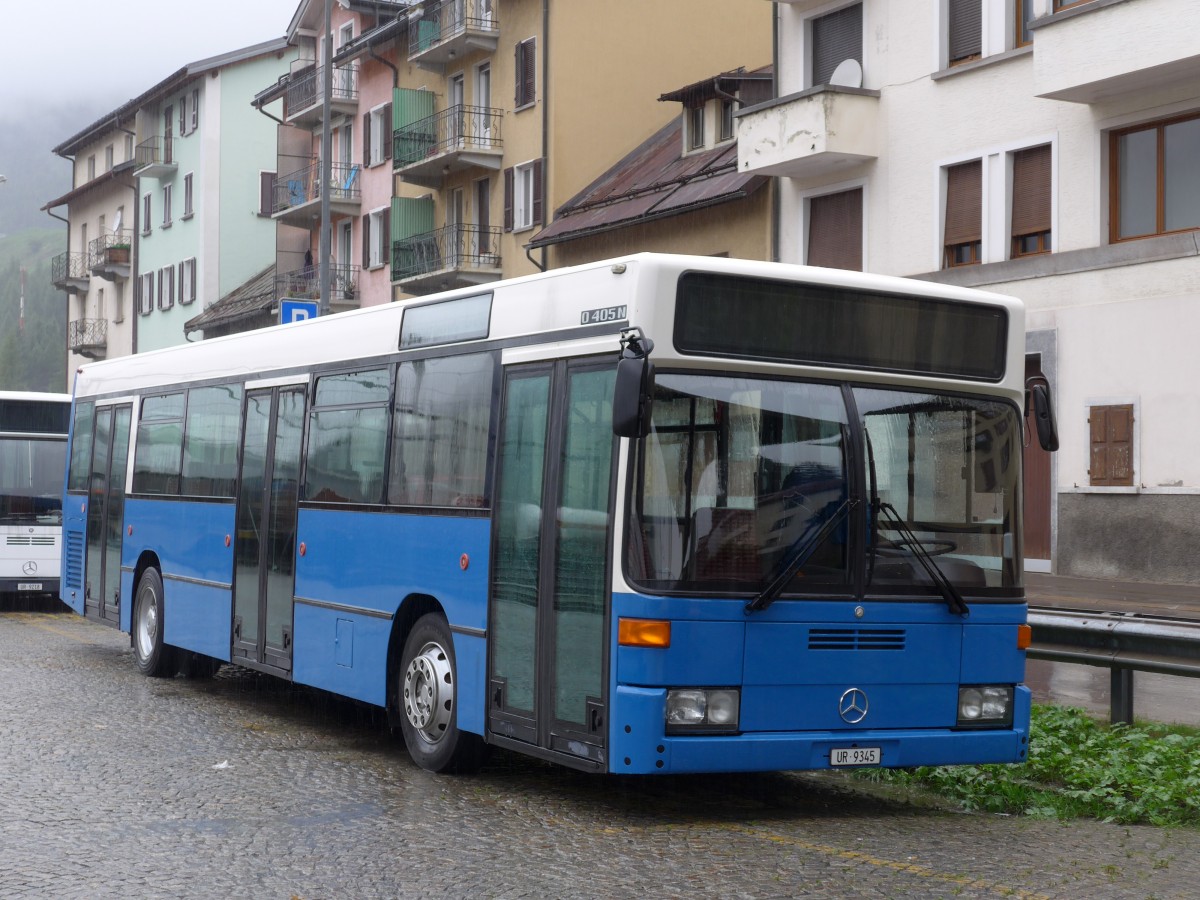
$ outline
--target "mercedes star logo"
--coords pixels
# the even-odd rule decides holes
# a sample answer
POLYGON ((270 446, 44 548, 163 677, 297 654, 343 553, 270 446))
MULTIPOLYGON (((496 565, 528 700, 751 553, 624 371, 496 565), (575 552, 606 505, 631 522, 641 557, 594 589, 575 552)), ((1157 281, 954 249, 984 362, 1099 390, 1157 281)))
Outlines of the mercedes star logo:
POLYGON ((869 704, 865 692, 857 688, 850 688, 839 697, 838 708, 840 716, 848 724, 858 724, 866 717, 869 704))
POLYGON ((22 572, 27 576, 32 576, 36 574, 38 570, 37 562, 33 561, 26 561, 22 567, 22 572))

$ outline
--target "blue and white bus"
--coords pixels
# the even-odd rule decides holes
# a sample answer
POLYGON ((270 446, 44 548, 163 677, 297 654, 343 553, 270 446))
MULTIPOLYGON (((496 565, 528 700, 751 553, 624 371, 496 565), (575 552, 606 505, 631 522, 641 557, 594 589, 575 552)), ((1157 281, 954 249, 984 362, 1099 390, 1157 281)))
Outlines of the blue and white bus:
MULTIPOLYGON (((149 676, 208 671, 225 661, 386 708, 417 763, 434 772, 471 770, 494 744, 584 770, 621 773, 769 770, 1019 761, 1027 755, 1030 693, 1023 683, 1027 629, 1020 546, 1024 312, 1016 299, 909 280, 758 262, 675 256, 637 255, 84 366, 77 375, 64 522, 67 568, 61 598, 78 612, 130 633, 138 667, 149 676)), ((1045 386, 1033 391, 1046 440, 1053 440, 1045 386)))
POLYGON ((0 391, 0 571, 0 598, 54 598, 59 596, 62 480, 66 464, 66 444, 70 415, 71 395, 57 393, 0 391))

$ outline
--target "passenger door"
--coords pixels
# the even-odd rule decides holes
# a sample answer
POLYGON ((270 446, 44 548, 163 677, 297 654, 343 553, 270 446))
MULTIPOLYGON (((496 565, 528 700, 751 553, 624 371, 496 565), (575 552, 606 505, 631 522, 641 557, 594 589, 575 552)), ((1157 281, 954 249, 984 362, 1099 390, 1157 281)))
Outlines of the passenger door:
POLYGON ((610 606, 611 500, 615 440, 611 423, 611 402, 615 369, 609 360, 546 363, 510 368, 506 374, 504 412, 500 427, 489 612, 489 726, 492 734, 578 757, 585 768, 605 765, 606 734, 608 615, 610 606))
POLYGON ((85 614, 115 626, 119 625, 121 561, 123 534, 126 479, 132 405, 98 407, 95 412, 94 428, 86 517, 85 614))

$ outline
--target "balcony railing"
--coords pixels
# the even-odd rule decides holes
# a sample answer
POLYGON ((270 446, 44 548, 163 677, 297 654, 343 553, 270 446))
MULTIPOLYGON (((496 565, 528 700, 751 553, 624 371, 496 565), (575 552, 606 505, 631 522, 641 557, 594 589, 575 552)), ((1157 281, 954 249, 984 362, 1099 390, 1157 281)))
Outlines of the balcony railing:
POLYGON ((495 51, 498 43, 499 31, 494 0, 443 0, 427 5, 421 18, 409 25, 409 59, 421 66, 440 70, 447 62, 471 50, 495 51))
POLYGON ((88 254, 84 252, 71 252, 67 251, 59 254, 52 259, 52 284, 60 290, 71 292, 80 292, 86 290, 90 279, 90 271, 88 263, 88 254))
POLYGON ((76 319, 68 322, 68 344, 71 351, 76 354, 95 359, 103 358, 106 354, 107 338, 107 319, 76 319))
MULTIPOLYGON (((285 118, 292 124, 309 124, 319 120, 324 100, 324 66, 315 66, 292 75, 285 92, 285 118)), ((332 84, 331 103, 334 109, 345 111, 347 107, 354 108, 358 101, 358 68, 356 63, 344 66, 334 66, 332 73, 332 84)))
POLYGON ((392 249, 392 281, 402 283, 413 292, 440 288, 443 281, 449 287, 487 282, 499 277, 500 267, 499 248, 501 229, 467 224, 456 224, 394 241, 392 249))
POLYGON ((127 230, 118 230, 100 236, 89 242, 88 263, 91 273, 111 281, 128 278, 130 273, 132 238, 131 232, 127 230))
MULTIPOLYGON (((272 216, 288 224, 309 227, 319 213, 318 209, 321 198, 320 162, 315 160, 310 165, 275 179, 272 207, 272 216)), ((330 173, 329 194, 332 211, 338 215, 356 214, 361 203, 360 166, 356 164, 332 163, 330 173)))
MULTIPOLYGON (((313 266, 276 276, 274 282, 275 298, 312 299, 319 299, 321 286, 320 267, 313 266)), ((358 265, 341 265, 335 264, 330 266, 331 295, 330 302, 335 305, 356 300, 360 269, 358 265)))
POLYGON ((177 167, 173 157, 173 135, 156 135, 138 144, 135 149, 135 168, 134 172, 135 176, 158 177, 173 170, 177 167))
POLYGON ((393 131, 393 166, 407 180, 422 184, 433 185, 452 172, 474 167, 498 170, 501 165, 502 144, 501 131, 502 109, 457 105, 393 131))

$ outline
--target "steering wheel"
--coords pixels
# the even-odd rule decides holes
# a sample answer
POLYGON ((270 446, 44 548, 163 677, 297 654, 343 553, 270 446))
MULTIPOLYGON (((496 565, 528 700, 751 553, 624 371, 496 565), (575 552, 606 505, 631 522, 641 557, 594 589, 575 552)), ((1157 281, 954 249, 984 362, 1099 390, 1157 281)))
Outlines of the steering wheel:
POLYGON ((924 541, 919 540, 913 541, 902 539, 888 542, 888 545, 880 545, 879 550, 896 549, 903 549, 908 553, 913 553, 911 547, 914 543, 919 545, 931 556, 937 556, 956 551, 958 545, 953 541, 944 539, 924 541))

